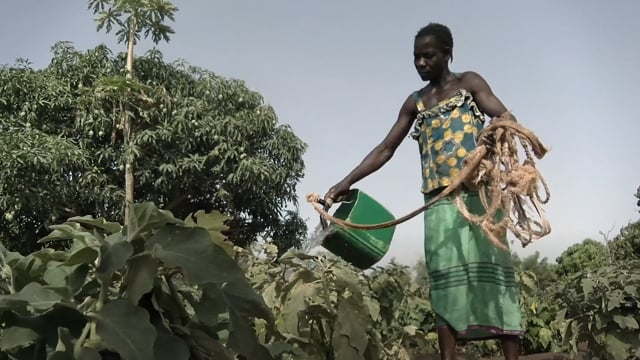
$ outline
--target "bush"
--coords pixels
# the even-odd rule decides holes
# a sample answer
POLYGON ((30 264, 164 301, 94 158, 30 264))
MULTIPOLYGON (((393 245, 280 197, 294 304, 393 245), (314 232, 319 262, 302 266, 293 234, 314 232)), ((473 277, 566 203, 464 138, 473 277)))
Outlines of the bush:
MULTIPOLYGON (((244 359, 259 360, 412 359, 420 354, 437 352, 435 317, 429 302, 428 287, 414 280, 409 268, 394 263, 362 272, 336 257, 307 255, 290 249, 282 257, 274 244, 258 245, 244 249, 233 246, 223 235, 228 217, 218 213, 196 212, 183 221, 149 202, 133 206, 133 220, 128 227, 92 217, 75 217, 62 224, 53 226, 53 231, 40 243, 69 242, 68 250, 43 249, 24 256, 0 247, 0 359, 244 359)), ((527 331, 521 342, 523 354, 564 351, 578 352, 578 344, 586 344, 594 358, 624 360, 640 355, 639 323, 640 273, 637 262, 627 262, 559 279, 554 287, 538 288, 535 272, 518 271, 523 321, 527 331)), ((499 341, 461 343, 458 351, 476 356, 499 356, 499 341)))
POLYGON ((174 218, 169 212, 160 210, 150 203, 133 205, 133 220, 128 227, 89 217, 70 218, 65 224, 53 226, 54 231, 40 242, 71 240, 73 245, 66 251, 44 249, 25 256, 2 249, 2 283, 0 299, 0 319, 3 325, 0 348, 4 355, 17 359, 121 359, 134 360, 165 359, 232 359, 235 353, 251 359, 272 359, 267 348, 259 344, 250 323, 256 317, 273 326, 273 315, 259 294, 253 289, 240 268, 229 254, 234 253, 222 236, 224 216, 218 213, 198 213, 184 221, 174 218), (192 291, 178 288, 177 277, 192 291))

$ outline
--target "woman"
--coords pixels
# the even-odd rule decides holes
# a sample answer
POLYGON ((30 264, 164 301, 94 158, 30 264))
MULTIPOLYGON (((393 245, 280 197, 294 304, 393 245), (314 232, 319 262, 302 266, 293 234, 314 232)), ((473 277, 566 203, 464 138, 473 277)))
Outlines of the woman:
MULTIPOLYGON (((426 202, 445 188, 460 171, 463 158, 476 147, 477 135, 484 125, 485 116, 495 118, 507 113, 506 107, 493 93, 486 81, 476 72, 451 73, 448 65, 452 60, 453 38, 447 26, 433 22, 420 30, 414 38, 414 64, 422 80, 428 82, 425 87, 409 95, 402 106, 397 120, 383 141, 371 151, 353 171, 328 191, 324 200, 334 202, 343 200, 352 185, 382 167, 392 156, 403 139, 414 125, 412 136, 419 144, 423 179, 421 191, 426 202)), ((497 338, 502 340, 504 356, 508 360, 517 359, 519 339, 523 332, 520 322, 519 296, 510 252, 496 248, 486 237, 480 228, 463 218, 451 198, 445 198, 426 210, 424 215, 425 227, 424 251, 429 277, 432 308, 436 314, 436 322, 442 359, 455 359, 456 339, 475 340, 497 338)), ((469 210, 476 213, 483 211, 477 192, 463 188, 463 196, 469 210)))

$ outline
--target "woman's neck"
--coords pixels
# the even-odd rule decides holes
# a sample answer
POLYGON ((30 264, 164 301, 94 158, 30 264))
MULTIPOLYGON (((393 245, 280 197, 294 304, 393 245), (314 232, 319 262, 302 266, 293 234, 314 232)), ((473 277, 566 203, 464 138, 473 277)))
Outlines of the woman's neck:
POLYGON ((447 67, 439 76, 431 80, 430 79, 430 84, 435 87, 443 87, 452 80, 456 79, 455 78, 454 74, 452 73, 448 67, 447 67))

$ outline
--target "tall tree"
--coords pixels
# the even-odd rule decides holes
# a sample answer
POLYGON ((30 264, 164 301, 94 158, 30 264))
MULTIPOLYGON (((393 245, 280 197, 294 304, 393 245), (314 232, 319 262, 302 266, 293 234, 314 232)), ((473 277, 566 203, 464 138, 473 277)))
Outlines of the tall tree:
MULTIPOLYGON (((621 228, 620 233, 609 242, 609 248, 613 258, 617 261, 640 260, 640 220, 632 222, 621 228)), ((638 208, 640 206, 640 186, 636 192, 635 196, 638 208)))
POLYGON ((557 264, 556 271, 559 276, 569 276, 586 271, 593 271, 608 263, 610 259, 606 246, 600 242, 590 239, 586 239, 582 242, 571 246, 564 251, 556 260, 557 264))
POLYGON ((415 276, 414 281, 419 285, 428 288, 429 286, 429 281, 428 270, 426 265, 424 256, 421 256, 416 262, 413 267, 413 269, 415 272, 415 276))
POLYGON ((260 238, 274 241, 282 248, 294 247, 307 231, 298 214, 296 188, 304 169, 303 156, 306 146, 287 125, 279 124, 273 108, 264 102, 261 94, 249 90, 242 81, 219 76, 210 71, 179 62, 166 62, 159 51, 153 50, 135 60, 136 86, 129 87, 126 103, 134 123, 131 142, 126 147, 119 123, 122 104, 121 77, 128 54, 114 54, 103 45, 86 51, 77 51, 70 43, 60 42, 53 47, 53 58, 46 68, 38 70, 23 61, 0 69, 0 148, 3 154, 0 160, 0 234, 9 248, 23 252, 33 250, 37 240, 48 233, 47 225, 78 214, 94 215, 116 221, 122 221, 124 193, 124 154, 135 154, 136 200, 153 201, 182 218, 198 210, 219 210, 232 216, 231 239, 241 247, 260 238))
MULTIPOLYGON (((164 0, 88 0, 89 8, 96 14, 97 30, 105 29, 107 33, 111 32, 114 25, 118 27, 116 31, 118 43, 124 43, 127 47, 127 54, 125 82, 121 82, 123 90, 129 91, 134 84, 131 83, 134 78, 134 47, 144 34, 145 39, 149 34, 156 45, 162 40, 169 42, 169 35, 174 33, 173 29, 165 24, 166 19, 174 21, 174 15, 177 9, 171 2, 164 0)), ((134 201, 134 177, 135 155, 130 151, 124 156, 125 168, 125 215, 124 220, 125 226, 129 221, 129 210, 134 201)), ((120 126, 123 132, 125 149, 129 151, 133 134, 131 114, 131 110, 125 102, 122 106, 120 126)))
POLYGON ((535 274, 536 282, 536 287, 543 289, 550 285, 556 281, 556 271, 557 265, 549 263, 546 257, 541 258, 541 254, 537 251, 536 252, 522 259, 514 252, 512 253, 514 260, 514 267, 519 270, 525 272, 531 272, 535 274))

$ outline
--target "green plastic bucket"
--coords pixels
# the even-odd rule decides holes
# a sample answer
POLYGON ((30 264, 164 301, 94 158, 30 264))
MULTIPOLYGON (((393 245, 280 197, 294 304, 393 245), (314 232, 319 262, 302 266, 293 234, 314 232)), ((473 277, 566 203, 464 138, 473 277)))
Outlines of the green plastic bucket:
MULTIPOLYGON (((328 233, 321 244, 324 248, 360 269, 368 269, 381 260, 386 254, 390 246, 395 230, 395 226, 376 230, 363 230, 347 228, 331 222, 328 226, 328 233)), ((346 199, 340 203, 333 216, 337 218, 357 224, 372 225, 394 220, 394 216, 383 206, 366 193, 358 189, 352 189, 346 199)))

